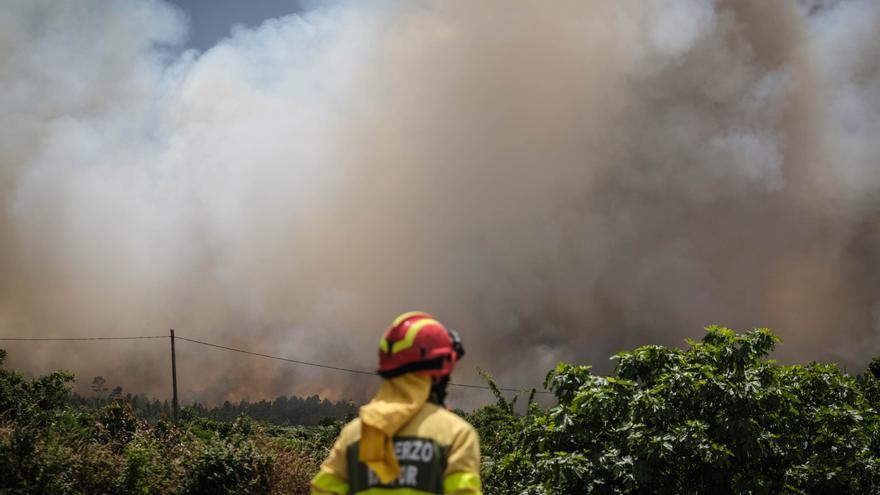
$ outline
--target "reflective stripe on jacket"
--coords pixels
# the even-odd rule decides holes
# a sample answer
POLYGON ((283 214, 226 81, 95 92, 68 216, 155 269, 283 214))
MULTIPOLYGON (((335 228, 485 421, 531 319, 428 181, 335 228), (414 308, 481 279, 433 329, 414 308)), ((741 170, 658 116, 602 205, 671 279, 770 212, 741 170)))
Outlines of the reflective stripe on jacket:
POLYGON ((358 451, 361 432, 360 420, 356 419, 344 427, 318 474, 312 481, 312 493, 323 495, 426 495, 430 494, 449 495, 481 495, 479 472, 479 443, 477 434, 473 427, 455 414, 428 402, 394 436, 394 450, 400 466, 400 476, 388 485, 382 485, 377 476, 358 460, 358 451))

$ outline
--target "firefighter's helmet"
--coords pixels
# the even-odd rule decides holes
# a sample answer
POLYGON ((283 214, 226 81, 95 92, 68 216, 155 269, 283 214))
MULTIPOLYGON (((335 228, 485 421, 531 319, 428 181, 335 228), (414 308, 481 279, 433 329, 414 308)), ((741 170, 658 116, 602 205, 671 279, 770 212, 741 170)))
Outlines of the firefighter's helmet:
POLYGON ((452 371, 456 362, 464 355, 464 349, 459 336, 454 330, 448 329, 428 313, 413 311, 398 316, 384 334, 380 342, 378 373, 385 378, 390 378, 411 372, 416 372, 434 377, 448 376, 452 371))

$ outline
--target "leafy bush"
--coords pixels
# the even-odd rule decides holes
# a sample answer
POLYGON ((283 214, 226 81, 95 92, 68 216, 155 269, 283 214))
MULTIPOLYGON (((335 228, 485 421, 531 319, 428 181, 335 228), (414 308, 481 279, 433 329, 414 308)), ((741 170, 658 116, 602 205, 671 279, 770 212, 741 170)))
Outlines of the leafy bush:
POLYGON ((261 494, 269 492, 269 479, 272 461, 270 456, 258 450, 252 441, 236 436, 229 440, 219 439, 200 445, 195 449, 194 456, 189 462, 189 473, 185 480, 181 493, 188 495, 206 495, 215 494, 242 495, 261 494))
MULTIPOLYGON (((11 421, 21 421, 33 424, 43 421, 50 414, 64 405, 68 392, 66 387, 69 382, 73 381, 73 375, 66 371, 57 371, 33 380, 28 380, 20 373, 7 370, 0 370, 0 420, 11 421)), ((5 350, 0 349, 0 366, 5 360, 6 354, 5 350)))
MULTIPOLYGON (((96 409, 70 406, 66 396, 66 386, 73 378, 68 372, 58 372, 30 380, 15 372, 0 368, 0 494, 9 495, 42 493, 63 494, 203 494, 308 493, 308 483, 329 447, 329 436, 338 433, 338 426, 306 427, 276 427, 262 425, 243 415, 233 422, 218 421, 191 415, 179 426, 163 421, 151 424, 136 417, 130 401, 116 400, 96 409)), ((5 355, 0 350, 0 363, 5 355)))
POLYGON ((850 378, 833 365, 781 366, 765 358, 779 340, 765 328, 741 336, 721 327, 710 327, 702 342, 690 341, 687 351, 650 345, 618 354, 615 376, 592 376, 589 367, 561 364, 548 375, 546 385, 558 398, 557 406, 511 421, 509 411, 492 423, 518 421, 523 428, 503 441, 491 440, 492 449, 510 448, 489 457, 484 474, 487 493, 568 494, 630 494, 739 493, 765 494, 846 493, 861 494, 880 493, 880 423, 874 403, 867 396, 876 379, 850 378))
POLYGON ((118 452, 124 449, 126 445, 130 442, 137 430, 138 426, 138 421, 133 412, 129 404, 121 401, 116 401, 99 410, 95 417, 95 422, 93 427, 96 440, 102 443, 109 444, 118 452))

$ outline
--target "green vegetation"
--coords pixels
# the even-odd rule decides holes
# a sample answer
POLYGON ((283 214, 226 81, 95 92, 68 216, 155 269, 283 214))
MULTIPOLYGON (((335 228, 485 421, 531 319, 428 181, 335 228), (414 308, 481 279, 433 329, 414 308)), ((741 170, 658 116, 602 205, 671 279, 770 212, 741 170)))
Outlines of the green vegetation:
MULTIPOLYGON (((488 379, 498 402, 464 415, 480 432, 483 449, 483 477, 486 494, 880 494, 880 359, 871 363, 867 374, 853 378, 832 365, 782 366, 767 358, 778 340, 768 329, 741 334, 713 326, 701 341, 690 341, 687 350, 649 346, 616 355, 616 371, 610 376, 593 376, 589 367, 561 364, 548 374, 546 385, 558 399, 556 405, 543 409, 529 397, 523 414, 488 379)), ((0 371, 0 494, 50 493, 69 494, 290 494, 307 493, 308 479, 314 474, 343 422, 331 417, 318 426, 282 426, 256 421, 244 414, 229 422, 213 418, 197 407, 185 408, 180 425, 138 418, 130 401, 121 396, 87 407, 72 404, 66 388, 73 376, 63 371, 29 380, 14 371, 0 371)))
POLYGON ((650 345, 618 354, 614 376, 593 376, 587 366, 558 365, 547 377, 546 386, 554 392, 559 404, 544 411, 531 403, 525 416, 514 415, 512 406, 498 394, 498 404, 470 415, 485 437, 484 481, 490 494, 561 494, 880 494, 880 422, 877 411, 880 388, 874 374, 855 378, 845 375, 834 365, 781 366, 766 358, 778 340, 769 330, 757 330, 741 336, 725 328, 711 327, 702 342, 690 341, 687 351, 650 345))
MULTIPOLYGON (((73 378, 68 372, 56 372, 30 381, 17 372, 0 369, 0 494, 224 494, 307 493, 307 484, 341 427, 341 420, 328 420, 324 426, 302 427, 276 426, 257 423, 243 415, 231 423, 197 416, 194 409, 185 409, 180 427, 161 420, 151 423, 136 416, 130 402, 119 399, 97 408, 71 407, 66 386, 73 378)), ((0 364, 6 352, 0 351, 0 364)))
MULTIPOLYGON (((332 401, 313 395, 305 398, 293 396, 280 396, 271 401, 263 400, 256 402, 243 400, 233 404, 228 401, 217 407, 210 407, 197 403, 187 406, 189 415, 228 421, 233 421, 243 414, 255 420, 280 425, 299 425, 312 426, 321 424, 330 418, 343 419, 354 416, 358 408, 357 404, 346 400, 332 401)), ((123 394, 123 388, 118 386, 108 391, 105 378, 98 376, 92 382, 93 396, 84 396, 74 392, 69 393, 67 400, 69 405, 97 409, 104 407, 114 402, 122 401, 128 403, 136 416, 154 423, 171 417, 171 406, 169 402, 152 399, 140 394, 123 394)))

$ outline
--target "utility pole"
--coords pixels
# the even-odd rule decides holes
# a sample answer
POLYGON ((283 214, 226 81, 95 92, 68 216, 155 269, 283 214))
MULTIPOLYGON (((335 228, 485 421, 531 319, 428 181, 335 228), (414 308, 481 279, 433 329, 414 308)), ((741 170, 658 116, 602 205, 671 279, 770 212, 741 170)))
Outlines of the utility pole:
POLYGON ((172 417, 174 424, 178 424, 178 402, 177 379, 176 368, 175 345, 175 338, 174 331, 172 328, 170 331, 171 352, 172 370, 173 399, 172 404, 172 417))

